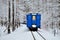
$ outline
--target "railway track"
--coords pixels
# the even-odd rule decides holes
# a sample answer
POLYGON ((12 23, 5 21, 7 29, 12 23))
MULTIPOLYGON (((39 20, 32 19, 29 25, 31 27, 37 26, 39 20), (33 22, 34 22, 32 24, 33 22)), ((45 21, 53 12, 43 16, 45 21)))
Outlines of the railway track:
MULTIPOLYGON (((47 40, 37 31, 36 31, 39 36, 43 38, 43 40, 47 40)), ((34 35, 32 30, 31 33, 33 37, 34 40, 37 40, 34 35)))
POLYGON ((34 40, 36 40, 36 38, 34 36, 33 32, 31 30, 31 33, 33 37, 34 40))
POLYGON ((46 40, 38 31, 37 32, 39 35, 40 36, 45 40, 46 40))

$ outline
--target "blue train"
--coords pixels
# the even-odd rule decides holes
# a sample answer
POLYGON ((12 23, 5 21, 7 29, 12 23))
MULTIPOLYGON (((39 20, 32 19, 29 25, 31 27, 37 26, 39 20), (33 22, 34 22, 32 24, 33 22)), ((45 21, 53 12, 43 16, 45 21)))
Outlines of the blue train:
POLYGON ((41 27, 41 14, 38 13, 34 14, 31 13, 26 15, 27 21, 27 27, 32 31, 37 31, 39 27, 40 29, 41 27))

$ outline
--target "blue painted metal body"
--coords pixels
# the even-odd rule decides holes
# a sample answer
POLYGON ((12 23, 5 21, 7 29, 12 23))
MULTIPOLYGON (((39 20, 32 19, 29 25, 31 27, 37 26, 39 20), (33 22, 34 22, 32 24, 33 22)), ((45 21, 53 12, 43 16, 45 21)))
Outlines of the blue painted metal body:
POLYGON ((32 25, 36 25, 37 28, 40 28, 41 26, 41 15, 37 13, 36 14, 36 15, 32 15, 32 13, 31 13, 27 15, 26 14, 27 20, 27 26, 28 28, 32 28, 32 25), (34 20, 33 21, 32 17, 35 16, 36 19, 34 20))

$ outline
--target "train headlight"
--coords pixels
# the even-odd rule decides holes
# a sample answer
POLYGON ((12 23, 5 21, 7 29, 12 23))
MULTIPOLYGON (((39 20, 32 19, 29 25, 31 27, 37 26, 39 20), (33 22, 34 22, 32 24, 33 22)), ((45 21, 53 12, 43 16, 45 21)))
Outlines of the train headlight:
POLYGON ((37 27, 35 26, 37 25, 32 25, 33 28, 37 27))

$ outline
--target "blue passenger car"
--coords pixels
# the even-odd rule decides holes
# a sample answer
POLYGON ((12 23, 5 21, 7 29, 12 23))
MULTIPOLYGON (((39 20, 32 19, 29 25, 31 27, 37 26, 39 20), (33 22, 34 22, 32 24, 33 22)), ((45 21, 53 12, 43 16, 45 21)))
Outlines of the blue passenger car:
POLYGON ((30 13, 31 14, 26 15, 27 19, 27 27, 32 31, 37 31, 38 28, 41 28, 41 15, 38 13, 34 14, 30 13))

